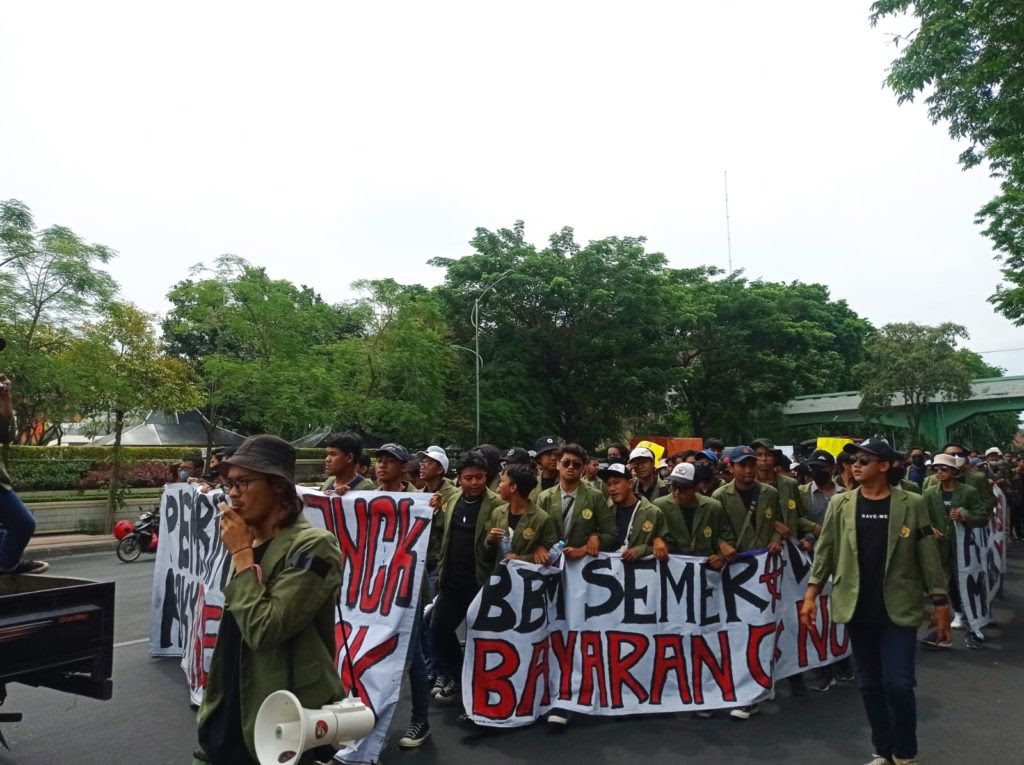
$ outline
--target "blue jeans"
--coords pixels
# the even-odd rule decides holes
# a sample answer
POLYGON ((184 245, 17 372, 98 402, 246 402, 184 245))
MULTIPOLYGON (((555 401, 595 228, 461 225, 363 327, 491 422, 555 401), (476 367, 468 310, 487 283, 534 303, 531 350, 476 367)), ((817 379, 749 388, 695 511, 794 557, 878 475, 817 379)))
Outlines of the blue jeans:
POLYGON ((416 723, 426 723, 428 719, 428 712, 430 700, 430 688, 427 677, 427 665, 424 657, 422 635, 423 626, 422 603, 415 617, 413 626, 410 636, 409 648, 405 667, 409 677, 412 707, 411 722, 416 723))
POLYGON ((911 759, 917 756, 915 678, 916 628, 892 625, 850 623, 848 627, 864 706, 872 731, 872 741, 876 754, 889 758, 911 759))
POLYGON ((0 569, 9 570, 15 568, 22 559, 22 554, 35 530, 36 524, 34 517, 15 492, 0 487, 0 569))

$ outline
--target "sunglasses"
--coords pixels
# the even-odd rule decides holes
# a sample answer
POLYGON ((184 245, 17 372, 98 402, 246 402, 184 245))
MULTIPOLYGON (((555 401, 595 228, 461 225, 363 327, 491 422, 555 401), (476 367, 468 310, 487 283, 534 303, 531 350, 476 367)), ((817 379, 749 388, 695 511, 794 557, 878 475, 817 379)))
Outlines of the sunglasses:
POLYGON ((858 464, 862 466, 866 466, 879 461, 881 461, 867 456, 859 456, 854 460, 854 464, 858 464))
POLYGON ((579 461, 573 460, 562 460, 560 463, 562 467, 569 468, 576 468, 578 469, 583 467, 583 463, 579 461))
POLYGON ((954 470, 952 467, 943 465, 938 465, 933 468, 935 472, 946 472, 954 470))

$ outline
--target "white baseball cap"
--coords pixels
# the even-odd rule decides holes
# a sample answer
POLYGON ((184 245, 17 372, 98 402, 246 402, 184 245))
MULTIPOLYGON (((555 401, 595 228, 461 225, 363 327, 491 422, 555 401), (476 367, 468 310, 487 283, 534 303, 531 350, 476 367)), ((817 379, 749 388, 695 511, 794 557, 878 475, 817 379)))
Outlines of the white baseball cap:
POLYGON ((692 486, 695 480, 695 467, 693 463, 684 462, 676 465, 668 477, 668 481, 673 484, 684 486, 692 486))
POLYGON ((656 455, 647 447, 636 447, 630 452, 629 461, 632 461, 639 458, 644 458, 654 460, 656 455))
POLYGON ((989 456, 993 454, 1000 455, 1002 454, 1001 450, 997 447, 993 447, 988 448, 985 452, 985 457, 989 456))
POLYGON ((443 470, 447 473, 449 466, 449 459, 445 451, 440 446, 432 445, 425 450, 418 452, 417 456, 421 458, 426 457, 435 460, 441 465, 443 470))

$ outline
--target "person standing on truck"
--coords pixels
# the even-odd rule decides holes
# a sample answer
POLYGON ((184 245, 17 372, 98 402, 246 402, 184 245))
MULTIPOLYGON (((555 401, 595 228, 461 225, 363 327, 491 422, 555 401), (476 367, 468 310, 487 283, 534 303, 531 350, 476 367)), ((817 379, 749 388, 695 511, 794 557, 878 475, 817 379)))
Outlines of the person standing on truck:
MULTIPOLYGON (((19 574, 43 574, 50 568, 47 562, 21 558, 23 553, 36 528, 35 518, 14 491, 11 479, 1 458, 0 461, 0 533, 0 575, 19 574)), ((13 413, 11 380, 0 372, 0 444, 9 444, 13 439, 13 413)))
MULTIPOLYGON (((199 749, 193 754, 193 763, 214 763, 218 765, 255 765, 254 729, 257 712, 268 695, 281 689, 295 693, 303 707, 315 709, 344 697, 344 690, 336 668, 335 611, 341 580, 341 555, 337 539, 327 530, 314 528, 304 517, 295 486, 295 448, 273 435, 258 435, 247 438, 224 464, 222 487, 231 503, 221 502, 220 537, 230 556, 231 577, 224 589, 224 613, 212 657, 207 686, 197 717, 199 749)), ((300 762, 312 762, 311 754, 300 762)))

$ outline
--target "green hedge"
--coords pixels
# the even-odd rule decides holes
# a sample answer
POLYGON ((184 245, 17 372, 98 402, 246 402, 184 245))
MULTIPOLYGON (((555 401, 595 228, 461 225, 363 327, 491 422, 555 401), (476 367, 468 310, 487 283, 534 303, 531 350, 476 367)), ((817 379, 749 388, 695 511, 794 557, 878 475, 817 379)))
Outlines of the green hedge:
POLYGON ((37 460, 13 459, 6 465, 19 491, 33 491, 63 489, 78 486, 81 480, 93 467, 95 463, 92 459, 59 459, 37 460))

